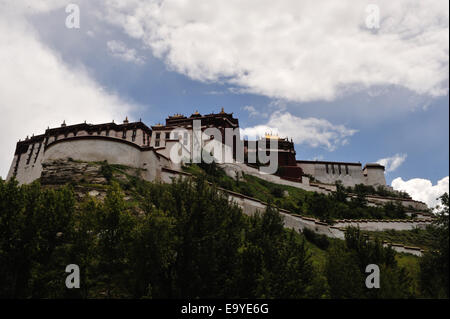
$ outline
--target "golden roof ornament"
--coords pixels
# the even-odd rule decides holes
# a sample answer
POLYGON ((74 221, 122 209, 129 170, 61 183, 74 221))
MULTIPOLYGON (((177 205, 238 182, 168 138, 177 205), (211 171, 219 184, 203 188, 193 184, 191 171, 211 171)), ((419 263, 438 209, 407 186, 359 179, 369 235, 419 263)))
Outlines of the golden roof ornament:
POLYGON ((265 134, 265 138, 268 139, 279 139, 281 138, 277 135, 279 134, 273 134, 270 132, 266 132, 265 134))

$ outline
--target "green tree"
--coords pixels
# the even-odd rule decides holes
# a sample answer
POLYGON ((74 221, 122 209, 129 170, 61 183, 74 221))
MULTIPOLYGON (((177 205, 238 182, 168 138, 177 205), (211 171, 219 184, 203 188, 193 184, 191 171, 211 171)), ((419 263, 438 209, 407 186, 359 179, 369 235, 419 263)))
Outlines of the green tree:
POLYGON ((354 254, 351 253, 343 243, 337 242, 329 248, 329 252, 326 263, 325 272, 328 281, 330 297, 334 299, 355 299, 364 298, 364 278, 359 268, 357 259, 354 254))
POLYGON ((176 220, 163 211, 154 208, 150 211, 146 211, 145 216, 142 216, 139 222, 135 226, 133 232, 132 247, 130 261, 132 268, 131 276, 133 288, 133 298, 149 297, 158 298, 168 298, 171 296, 172 280, 171 268, 175 261, 176 255, 177 235, 175 231, 176 220))
POLYGON ((432 228, 435 235, 435 239, 433 243, 433 249, 425 253, 420 262, 420 282, 421 290, 425 297, 438 298, 449 298, 449 194, 445 193, 439 198, 441 201, 441 205, 436 214, 437 219, 432 228))
POLYGON ((113 182, 101 207, 98 211, 97 220, 98 227, 97 232, 99 238, 98 247, 99 260, 98 261, 97 276, 104 285, 104 292, 107 297, 128 297, 129 291, 125 288, 129 278, 130 267, 128 255, 131 241, 131 231, 134 225, 134 221, 124 201, 124 195, 118 184, 113 182))
POLYGON ((389 247, 384 247, 379 240, 371 241, 360 232, 359 228, 348 227, 346 232, 345 239, 345 243, 335 243, 329 250, 329 255, 326 266, 326 274, 330 290, 330 296, 333 298, 408 298, 413 296, 412 280, 404 268, 398 266, 395 257, 395 252, 389 247), (374 264, 378 266, 380 270, 380 288, 376 288, 370 289, 365 286, 365 280, 368 274, 364 271, 369 264, 374 264))

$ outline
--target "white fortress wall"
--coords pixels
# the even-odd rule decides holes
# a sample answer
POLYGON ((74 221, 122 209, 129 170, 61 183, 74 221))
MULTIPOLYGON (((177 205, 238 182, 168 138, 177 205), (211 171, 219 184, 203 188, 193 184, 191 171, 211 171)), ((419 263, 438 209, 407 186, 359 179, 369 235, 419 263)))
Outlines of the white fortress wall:
POLYGON ((167 140, 166 142, 165 140, 165 145, 162 147, 156 148, 158 154, 160 154, 168 158, 170 158, 170 154, 172 147, 178 143, 178 141, 176 140, 167 140))
POLYGON ((71 158, 75 160, 87 161, 88 162, 102 161, 106 160, 109 164, 119 164, 142 169, 142 178, 150 181, 161 179, 161 173, 162 167, 170 167, 170 159, 155 153, 153 149, 143 150, 138 146, 128 143, 118 139, 97 139, 94 135, 88 138, 80 139, 69 139, 63 140, 49 146, 46 151, 44 157, 44 162, 54 160, 71 158))
POLYGON ((361 183, 365 183, 361 164, 355 163, 322 162, 318 161, 316 162, 302 161, 297 161, 297 166, 301 167, 305 174, 308 174, 312 176, 318 181, 324 183, 333 184, 338 180, 342 181, 344 186, 353 186, 361 183))
POLYGON ((139 167, 143 169, 142 174, 142 178, 149 181, 162 180, 162 167, 169 168, 171 167, 171 161, 167 158, 158 154, 153 150, 149 149, 141 152, 141 158, 139 167))
POLYGON ((63 140, 49 146, 46 151, 44 157, 44 161, 50 160, 65 159, 71 158, 75 160, 88 161, 103 161, 105 160, 112 164, 121 164, 136 167, 140 167, 140 150, 130 145, 112 140, 101 139, 97 139, 93 138, 76 140, 68 139, 63 140))
POLYGON ((44 146, 42 141, 37 141, 37 142, 29 144, 26 152, 19 155, 15 155, 12 163, 7 177, 8 179, 12 177, 16 170, 16 178, 20 184, 29 183, 39 178, 41 174, 42 170, 41 164, 44 151, 44 146), (17 163, 18 159, 20 161, 17 163))
MULTIPOLYGON (((142 122, 130 123, 126 119, 123 124, 110 123, 95 125, 84 123, 71 126, 67 126, 64 121, 60 128, 48 129, 44 134, 37 136, 33 136, 17 143, 16 151, 7 176, 7 180, 15 176, 19 183, 29 183, 39 178, 42 172, 42 162, 47 150, 56 147, 45 157, 67 157, 76 158, 83 161, 98 160, 108 160, 115 163, 122 163, 129 166, 140 167, 139 156, 134 154, 138 151, 144 150, 148 145, 151 139, 151 130, 146 127, 142 122), (111 145, 111 141, 131 146, 136 145, 137 150, 125 151, 125 155, 118 155, 122 150, 118 152, 117 148, 124 148, 125 146, 104 146, 111 145), (89 139, 89 143, 79 142, 80 139, 89 139), (72 146, 68 144, 58 145, 69 140, 72 146), (96 138, 102 142, 92 142, 93 138, 96 138), (97 145, 93 148, 89 146, 90 143, 97 145), (91 149, 87 153, 86 149, 91 149)), ((148 167, 154 167, 153 163, 159 163, 161 156, 157 159, 147 160, 150 163, 148 167)), ((156 173, 154 171, 150 177, 153 179, 156 173)), ((163 165, 171 165, 166 163, 163 165)))
POLYGON ((413 209, 426 211, 428 208, 426 204, 422 202, 410 199, 394 198, 388 197, 384 197, 373 195, 367 195, 366 198, 369 202, 380 204, 385 204, 389 202, 398 202, 402 204, 405 208, 413 208, 413 209))
POLYGON ((315 164, 309 163, 301 163, 301 164, 297 162, 297 166, 301 167, 304 173, 304 174, 308 174, 312 176, 315 176, 316 172, 315 171, 315 164))
POLYGON ((368 221, 364 221, 354 220, 356 221, 338 222, 333 225, 338 228, 351 226, 354 227, 358 227, 362 230, 371 231, 398 230, 396 231, 407 230, 412 230, 416 228, 424 228, 431 223, 425 220, 420 221, 402 220, 396 220, 394 221, 390 220, 368 221))
POLYGON ((367 164, 363 171, 364 177, 364 184, 368 185, 372 185, 376 186, 381 185, 386 185, 386 182, 384 172, 384 167, 380 166, 374 166, 367 164))
POLYGON ((312 176, 318 181, 327 184, 333 184, 340 179, 344 186, 349 186, 353 187, 357 184, 374 185, 381 185, 385 186, 386 182, 384 174, 384 167, 377 164, 367 164, 363 169, 361 163, 332 162, 317 161, 297 161, 297 166, 301 167, 305 174, 308 174, 312 176))

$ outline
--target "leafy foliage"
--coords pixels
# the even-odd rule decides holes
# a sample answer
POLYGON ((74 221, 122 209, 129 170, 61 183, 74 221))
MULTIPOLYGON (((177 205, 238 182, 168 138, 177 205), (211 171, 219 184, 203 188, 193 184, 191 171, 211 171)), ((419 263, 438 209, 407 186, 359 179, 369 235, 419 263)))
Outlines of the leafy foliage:
POLYGON ((326 266, 326 273, 330 289, 330 294, 332 298, 350 298, 354 299, 373 298, 408 298, 413 297, 415 292, 412 285, 412 279, 408 274, 405 268, 398 266, 395 257, 395 252, 389 247, 383 247, 380 241, 370 241, 356 228, 348 228, 346 234, 345 243, 337 242, 330 248, 330 254, 326 266), (365 287, 366 267, 370 264, 376 264, 380 269, 380 289, 368 289, 365 287))
MULTIPOLYGON (((283 228, 283 220, 274 207, 270 207, 262 214, 244 215, 239 207, 229 202, 227 197, 203 177, 175 181, 171 184, 150 183, 137 178, 117 179, 113 173, 109 184, 101 187, 107 193, 101 199, 75 193, 71 185, 53 189, 41 187, 38 182, 20 186, 13 180, 6 182, 0 179, 0 298, 329 298, 403 298, 429 296, 445 296, 445 278, 442 271, 449 266, 443 260, 448 254, 448 245, 443 247, 444 231, 436 230, 443 237, 435 244, 440 248, 429 257, 423 258, 420 290, 416 289, 409 272, 397 264, 396 254, 376 241, 368 242, 359 230, 348 230, 345 242, 336 239, 331 240, 310 232, 302 234, 283 228), (364 268, 369 263, 377 263, 381 269, 381 289, 368 290, 364 285, 365 275, 364 268), (80 267, 81 289, 66 289, 65 284, 65 266, 76 263, 80 267)), ((300 204, 308 205, 308 198, 303 197, 300 204)), ((248 189, 259 187, 264 184, 251 184, 248 189)), ((446 225, 444 217, 439 225, 446 225)))
POLYGON ((445 193, 440 197, 442 205, 442 209, 437 214, 437 219, 431 230, 435 233, 435 238, 432 244, 432 248, 424 256, 421 261, 420 266, 421 270, 420 275, 420 281, 421 287, 424 292, 425 296, 435 298, 449 298, 449 194, 445 193))
POLYGON ((250 217, 243 215, 239 207, 229 203, 227 198, 204 180, 177 181, 170 185, 149 183, 139 180, 133 189, 137 202, 132 205, 125 200, 125 195, 119 184, 112 182, 103 201, 88 196, 78 204, 72 189, 65 187, 58 189, 43 189, 38 183, 20 186, 14 181, 6 182, 0 181, 0 281, 0 297, 19 298, 168 298, 246 297, 289 298, 315 297, 312 282, 316 276, 302 238, 297 232, 284 230, 281 216, 271 207, 263 214, 250 217), (78 264, 81 270, 81 289, 65 289, 65 267, 69 264, 78 264))
POLYGON ((363 234, 368 236, 373 239, 378 239, 381 241, 385 241, 393 243, 400 243, 409 246, 420 247, 421 249, 428 250, 433 249, 433 245, 436 238, 436 233, 434 227, 428 225, 425 229, 417 228, 410 230, 396 230, 374 231, 362 231, 363 234))

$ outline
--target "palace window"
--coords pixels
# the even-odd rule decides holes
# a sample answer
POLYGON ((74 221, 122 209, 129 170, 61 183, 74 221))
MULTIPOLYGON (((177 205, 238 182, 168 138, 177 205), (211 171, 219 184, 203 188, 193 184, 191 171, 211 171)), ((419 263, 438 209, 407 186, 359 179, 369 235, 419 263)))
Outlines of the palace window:
POLYGON ((328 175, 329 172, 329 168, 327 163, 326 165, 326 172, 328 175))
POLYGON ((165 135, 165 139, 170 139, 170 132, 166 132, 165 135))
POLYGON ((348 165, 345 165, 346 174, 349 175, 348 165))
POLYGON ((161 141, 157 140, 155 142, 155 147, 159 147, 160 146, 160 142, 161 141))
POLYGON ((342 173, 341 170, 341 166, 339 163, 338 167, 339 175, 343 174, 342 173))
POLYGON ((332 174, 335 174, 335 169, 334 164, 331 164, 332 170, 332 174))
POLYGON ((159 139, 160 139, 160 133, 156 133, 156 137, 154 138, 159 139))

